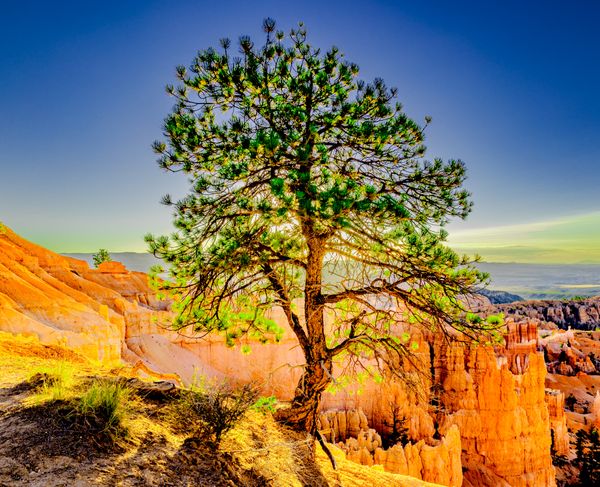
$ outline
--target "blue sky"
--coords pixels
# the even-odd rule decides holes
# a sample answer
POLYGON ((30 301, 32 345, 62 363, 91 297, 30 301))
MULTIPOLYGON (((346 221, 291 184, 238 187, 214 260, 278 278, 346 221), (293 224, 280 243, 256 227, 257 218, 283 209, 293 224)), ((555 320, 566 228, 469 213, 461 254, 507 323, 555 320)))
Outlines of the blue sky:
POLYGON ((466 161, 475 208, 467 221, 450 225, 451 244, 466 251, 479 251, 488 260, 575 262, 600 260, 600 163, 600 44, 597 37, 600 7, 596 1, 493 2, 321 1, 162 2, 149 0, 112 2, 2 2, 0 30, 0 219, 25 237, 60 252, 94 251, 103 246, 113 251, 144 250, 143 234, 170 232, 170 210, 158 204, 163 193, 184 194, 185 179, 159 171, 149 145, 161 135, 161 124, 172 103, 164 93, 164 85, 174 81, 174 66, 189 63, 198 49, 217 44, 220 37, 249 34, 259 40, 261 19, 271 15, 285 31, 304 20, 313 44, 324 47, 334 44, 361 67, 362 78, 383 77, 389 86, 396 86, 407 113, 419 121, 431 114, 433 122, 427 133, 428 157, 460 158, 466 161))

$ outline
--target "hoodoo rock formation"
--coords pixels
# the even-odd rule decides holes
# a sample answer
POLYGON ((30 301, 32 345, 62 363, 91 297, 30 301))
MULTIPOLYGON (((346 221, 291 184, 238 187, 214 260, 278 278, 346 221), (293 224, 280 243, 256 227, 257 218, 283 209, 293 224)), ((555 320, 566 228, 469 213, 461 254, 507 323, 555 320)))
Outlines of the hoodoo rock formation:
MULTIPOLYGON (((464 343, 449 343, 415 332, 410 337, 415 353, 414 360, 404 368, 406 383, 389 374, 380 381, 370 380, 326 394, 323 399, 323 409, 339 411, 321 416, 321 427, 329 440, 340 445, 349 458, 361 463, 382 465, 387 471, 404 473, 444 485, 499 486, 555 486, 550 453, 552 427, 556 449, 568 449, 564 417, 561 413, 563 396, 545 392, 546 371, 543 354, 538 349, 536 326, 526 323, 509 323, 504 345, 489 346, 464 343)), ((287 330, 281 343, 266 345, 253 344, 249 355, 227 347, 219 336, 201 340, 179 335, 165 328, 171 317, 168 304, 157 300, 145 274, 128 270, 117 262, 103 264, 97 269, 91 269, 85 262, 55 254, 28 242, 2 226, 0 233, 0 331, 38 336, 42 343, 65 345, 94 360, 108 361, 123 359, 137 365, 140 370, 165 374, 176 373, 185 384, 200 375, 258 381, 266 394, 273 394, 284 400, 290 398, 300 374, 301 354, 292 333, 287 330)), ((279 310, 274 309, 272 317, 280 322, 279 310)))
POLYGON ((535 344, 528 354, 524 350, 529 344, 528 333, 524 333, 525 338, 516 349, 507 347, 495 351, 492 347, 472 346, 456 343, 450 344, 436 357, 435 368, 441 382, 439 423, 442 434, 455 424, 460 431, 463 454, 464 485, 499 485, 515 487, 525 486, 555 485, 555 474, 550 455, 551 441, 549 414, 545 399, 545 381, 546 371, 542 353, 535 352, 535 344))
MULTIPOLYGON (((369 423, 384 436, 390 434, 395 423, 404 429, 409 442, 402 447, 414 453, 414 444, 430 447, 441 444, 451 445, 451 431, 458 431, 462 452, 463 486, 492 486, 531 487, 555 485, 555 474, 551 459, 552 429, 555 436, 555 443, 561 452, 568 452, 568 437, 564 415, 558 410, 560 397, 551 404, 551 417, 545 389, 546 370, 543 353, 538 351, 536 326, 526 322, 519 323, 509 322, 503 346, 488 346, 457 342, 447 343, 433 338, 418 340, 417 361, 421 370, 431 371, 431 377, 419 375, 422 387, 420 394, 412 387, 388 377, 382 384, 370 383, 362 385, 362 391, 324 397, 326 407, 361 409, 369 423)), ((355 428, 334 427, 332 440, 343 442, 349 458, 366 464, 390 462, 385 454, 371 451, 374 438, 367 433, 353 434, 355 428)), ((445 455, 437 455, 433 464, 428 463, 427 458, 418 460, 420 478, 444 483, 450 480, 435 476, 439 469, 450 471, 453 467, 452 460, 444 461, 445 455)), ((325 422, 325 428, 336 422, 325 422)))
POLYGON ((546 402, 548 406, 550 425, 552 434, 553 448, 557 455, 566 456, 569 454, 570 442, 565 412, 564 395, 561 391, 550 389, 546 389, 546 402))
POLYGON ((423 438, 417 442, 397 443, 384 449, 381 435, 368 427, 368 419, 361 409, 344 411, 329 411, 320 415, 317 425, 329 443, 335 443, 344 451, 348 459, 364 465, 382 465, 386 471, 407 475, 430 482, 453 487, 459 487, 464 484, 461 461, 461 443, 459 430, 455 426, 450 428, 446 435, 439 440, 430 439, 426 442, 423 438))

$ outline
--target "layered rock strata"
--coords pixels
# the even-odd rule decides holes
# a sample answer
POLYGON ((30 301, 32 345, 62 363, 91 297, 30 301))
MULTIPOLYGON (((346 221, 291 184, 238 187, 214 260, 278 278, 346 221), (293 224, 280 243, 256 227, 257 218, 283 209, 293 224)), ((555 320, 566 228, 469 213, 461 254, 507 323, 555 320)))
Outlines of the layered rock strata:
POLYGON ((58 255, 19 237, 5 226, 0 233, 0 330, 17 334, 36 335, 42 343, 65 345, 90 359, 107 362, 120 359, 128 352, 126 338, 129 330, 143 323, 166 319, 168 304, 158 301, 149 285, 146 274, 128 271, 117 263, 104 263, 97 269, 90 269, 87 263, 58 255))

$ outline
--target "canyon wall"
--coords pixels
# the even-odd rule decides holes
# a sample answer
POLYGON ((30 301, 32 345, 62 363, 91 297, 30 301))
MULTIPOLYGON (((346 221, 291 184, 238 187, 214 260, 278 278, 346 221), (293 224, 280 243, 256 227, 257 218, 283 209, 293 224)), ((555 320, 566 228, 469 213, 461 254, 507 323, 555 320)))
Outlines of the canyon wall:
POLYGON ((435 360, 436 373, 442 386, 438 419, 441 434, 447 432, 450 427, 455 426, 460 430, 463 454, 464 482, 465 486, 498 485, 515 487, 526 486, 555 485, 555 474, 550 455, 551 440, 549 416, 545 398, 545 380, 546 372, 543 354, 535 351, 534 327, 525 324, 526 329, 510 327, 506 347, 474 346, 458 343, 452 343, 442 347, 435 360), (520 337, 519 341, 511 343, 511 336, 520 337))
MULTIPOLYGON (((335 395, 327 395, 324 399, 325 408, 334 408, 340 411, 346 408, 364 411, 367 422, 383 435, 390 434, 395 423, 405 431, 407 444, 391 448, 397 453, 415 443, 432 447, 449 438, 451 431, 458 430, 462 454, 463 486, 539 487, 555 485, 555 473, 550 454, 553 430, 555 446, 560 454, 568 453, 568 435, 564 413, 561 407, 562 394, 546 394, 545 385, 546 372, 543 353, 538 351, 537 328, 534 324, 508 322, 504 345, 488 346, 457 342, 450 343, 431 337, 422 337, 417 341, 419 369, 431 373, 419 374, 411 378, 421 384, 420 393, 390 375, 380 384, 372 381, 335 395)), ((369 440, 348 430, 345 434, 336 433, 332 439, 343 441, 348 457, 366 464, 376 463, 402 465, 402 461, 381 452, 376 456, 369 440), (349 442, 348 435, 357 440, 349 442)), ((423 479, 432 479, 437 473, 438 465, 421 459, 416 461, 423 479)), ((448 472, 453 467, 448 460, 444 467, 448 472)), ((435 458, 440 462, 444 455, 439 455, 435 458)))
MULTIPOLYGON (((557 435, 562 435, 559 400, 548 399, 544 390, 545 369, 543 355, 537 351, 537 335, 535 325, 509 324, 504 346, 487 346, 464 343, 447 343, 413 330, 410 338, 415 350, 413 363, 405 367, 403 380, 386 373, 381 380, 367 380, 349 387, 337 387, 323 397, 323 408, 341 411, 362 410, 365 418, 341 435, 339 423, 333 441, 342 442, 350 459, 381 464, 390 471, 407 472, 424 479, 449 485, 530 486, 554 486, 554 472, 550 457, 550 424, 557 435), (406 432, 406 442, 385 448, 376 435, 388 436, 399 429, 406 432), (462 468, 456 466, 460 453, 462 468)), ((271 345, 252 344, 249 355, 225 346, 223 340, 215 337, 199 341, 167 330, 171 316, 168 303, 157 301, 144 273, 130 272, 118 263, 106 263, 92 270, 85 262, 55 254, 22 239, 4 227, 0 233, 0 331, 38 336, 42 343, 65 345, 94 360, 107 361, 123 359, 140 366, 140 370, 153 370, 162 374, 177 373, 184 383, 191 383, 197 376, 226 377, 258 382, 265 392, 289 400, 301 373, 302 353, 288 328, 281 343, 271 345)), ((280 310, 274 309, 272 317, 282 324, 280 310)), ((336 375, 341 371, 341 363, 335 370, 336 375)))

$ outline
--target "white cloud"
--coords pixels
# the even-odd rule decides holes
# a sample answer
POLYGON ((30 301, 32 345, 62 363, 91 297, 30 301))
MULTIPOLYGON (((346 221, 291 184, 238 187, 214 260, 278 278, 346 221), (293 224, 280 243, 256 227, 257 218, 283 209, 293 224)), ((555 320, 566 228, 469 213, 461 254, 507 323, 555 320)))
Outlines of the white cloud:
POLYGON ((467 253, 479 253, 486 261, 509 262, 544 262, 553 263, 600 262, 600 211, 551 220, 522 224, 462 230, 450 230, 449 245, 459 251, 467 253))

